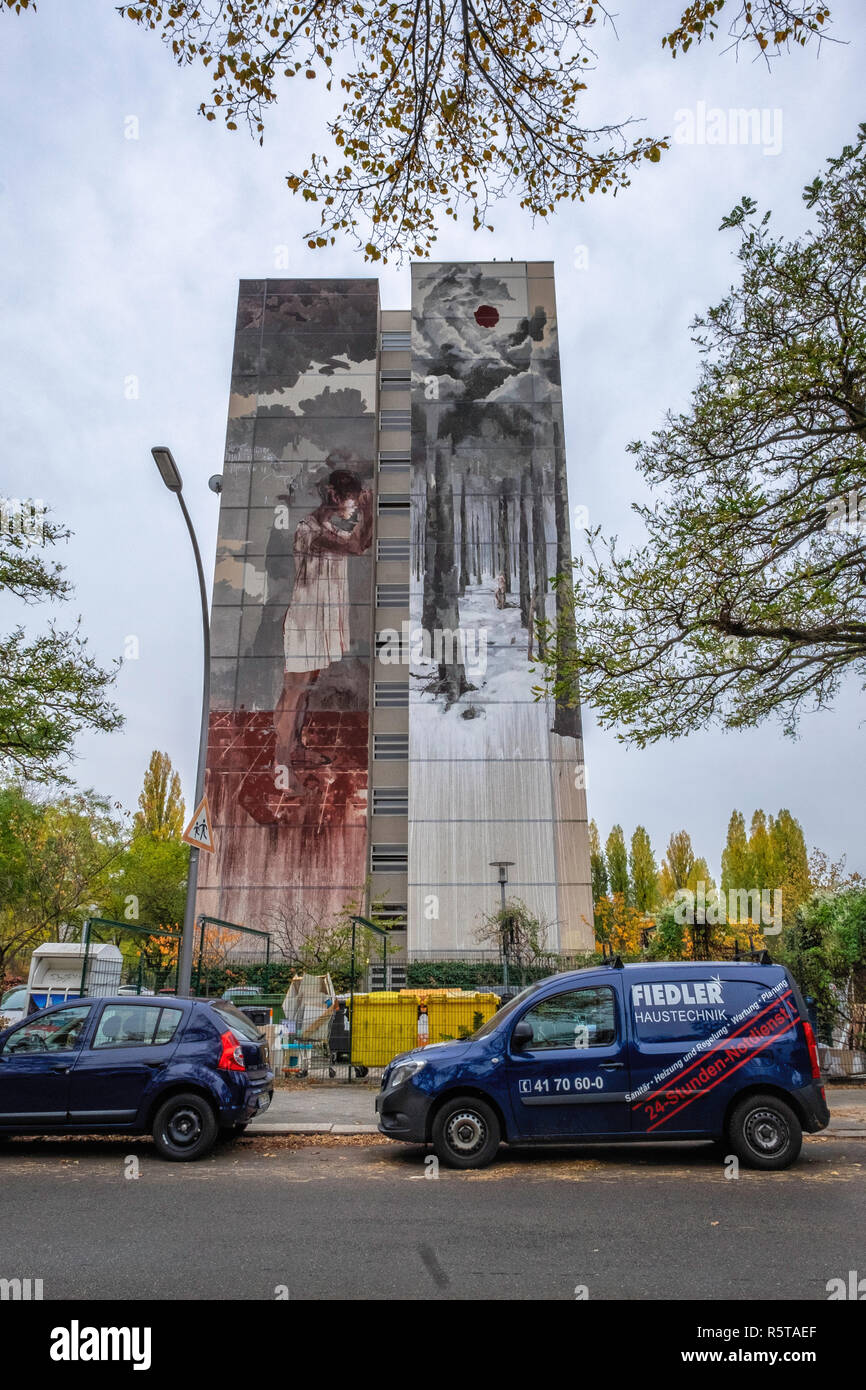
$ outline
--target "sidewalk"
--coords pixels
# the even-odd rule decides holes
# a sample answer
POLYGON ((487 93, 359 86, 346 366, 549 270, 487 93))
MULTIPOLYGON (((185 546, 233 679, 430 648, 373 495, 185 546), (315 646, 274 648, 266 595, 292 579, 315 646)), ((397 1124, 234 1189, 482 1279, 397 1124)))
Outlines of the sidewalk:
MULTIPOLYGON (((271 1105, 262 1118, 251 1123, 247 1134, 276 1135, 327 1133, 352 1135, 378 1132, 374 1104, 377 1088, 358 1081, 350 1084, 334 1082, 287 1089, 276 1087, 271 1105)), ((823 1135, 848 1138, 866 1138, 866 1088, 828 1087, 826 1091, 831 1111, 830 1125, 823 1135)))

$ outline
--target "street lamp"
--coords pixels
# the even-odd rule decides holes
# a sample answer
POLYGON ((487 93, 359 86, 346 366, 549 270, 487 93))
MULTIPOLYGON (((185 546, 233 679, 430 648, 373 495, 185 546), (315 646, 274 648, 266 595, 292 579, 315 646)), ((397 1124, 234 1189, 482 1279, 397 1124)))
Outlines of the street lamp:
MULTIPOLYGON (((508 881, 507 868, 514 866, 514 861, 490 861, 490 867, 498 867, 501 898, 502 921, 504 925, 504 917, 506 901, 505 889, 508 881)), ((503 937, 501 937, 503 948, 503 985, 507 989, 509 984, 508 971, 508 951, 503 937)))
MULTIPOLYGON (((176 494, 191 540, 199 582, 203 636, 203 669, 202 702, 197 769, 195 786, 194 809, 198 807, 204 795, 209 710, 210 646, 209 614, 202 561, 192 521, 182 495, 182 479, 170 449, 166 446, 154 446, 151 451, 165 486, 176 494)), ((190 994, 194 935, 195 906, 197 886, 199 851, 198 846, 191 846, 182 936, 179 954, 177 981, 177 992, 181 997, 190 994)))

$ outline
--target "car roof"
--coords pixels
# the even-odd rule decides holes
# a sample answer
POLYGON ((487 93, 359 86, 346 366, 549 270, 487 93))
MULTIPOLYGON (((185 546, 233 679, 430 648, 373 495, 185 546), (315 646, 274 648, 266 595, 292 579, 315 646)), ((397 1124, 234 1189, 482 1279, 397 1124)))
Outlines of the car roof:
POLYGON ((756 968, 782 970, 783 966, 778 962, 745 959, 741 960, 676 961, 663 960, 614 964, 610 962, 585 967, 572 971, 558 972, 534 982, 539 985, 570 979, 576 979, 592 975, 596 976, 621 973, 668 972, 672 970, 693 970, 702 972, 739 971, 756 968))

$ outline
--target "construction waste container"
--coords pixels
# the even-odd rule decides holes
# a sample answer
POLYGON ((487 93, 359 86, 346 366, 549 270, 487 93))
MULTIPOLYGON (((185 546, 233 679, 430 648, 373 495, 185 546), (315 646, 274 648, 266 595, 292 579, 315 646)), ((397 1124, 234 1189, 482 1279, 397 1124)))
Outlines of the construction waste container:
POLYGON ((456 1041, 469 1036, 496 1012, 500 1000, 495 994, 457 989, 404 989, 355 995, 351 1023, 353 1064, 368 1067, 385 1067, 397 1054, 437 1042, 456 1041))

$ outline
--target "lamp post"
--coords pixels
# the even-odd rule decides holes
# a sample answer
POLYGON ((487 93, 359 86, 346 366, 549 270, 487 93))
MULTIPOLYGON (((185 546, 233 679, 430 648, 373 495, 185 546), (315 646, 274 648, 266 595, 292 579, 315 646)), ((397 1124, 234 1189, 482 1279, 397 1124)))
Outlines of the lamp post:
MULTIPOLYGON (((504 924, 504 916, 506 901, 505 891, 508 880, 507 869, 514 865, 514 861, 490 861, 490 867, 497 867, 498 871, 501 897, 502 924, 504 924)), ((504 938, 501 934, 500 938, 503 945, 503 984, 506 990, 509 984, 508 967, 508 953, 504 938)))
MULTIPOLYGON (((210 635, 207 596, 200 552, 192 521, 182 495, 182 479, 170 449, 165 446, 154 446, 151 451, 165 486, 176 494, 191 540, 199 582, 203 637, 203 669, 202 702, 194 802, 194 808, 198 808, 204 793, 208 727, 210 672, 210 635)), ((177 984, 178 995, 185 996, 190 994, 195 920, 195 908, 198 872, 199 848, 191 846, 182 936, 179 953, 177 984)))

